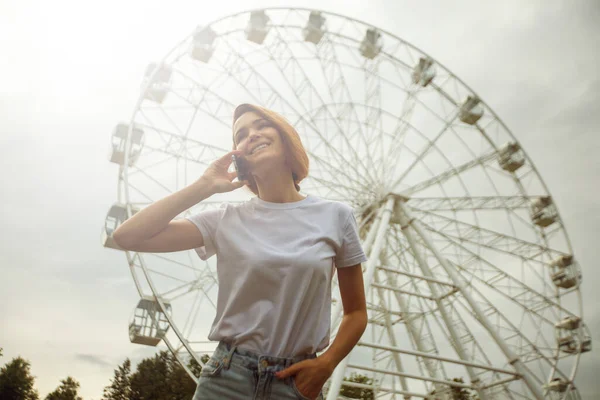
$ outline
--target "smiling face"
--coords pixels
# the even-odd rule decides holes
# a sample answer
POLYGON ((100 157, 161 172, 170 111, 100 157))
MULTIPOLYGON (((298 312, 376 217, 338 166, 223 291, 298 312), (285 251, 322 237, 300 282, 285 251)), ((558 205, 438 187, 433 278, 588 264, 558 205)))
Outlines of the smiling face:
POLYGON ((251 169, 257 168, 259 165, 268 164, 272 167, 275 164, 285 162, 285 151, 281 137, 278 131, 272 123, 258 114, 250 111, 243 114, 235 121, 233 129, 235 147, 243 152, 248 164, 251 169))

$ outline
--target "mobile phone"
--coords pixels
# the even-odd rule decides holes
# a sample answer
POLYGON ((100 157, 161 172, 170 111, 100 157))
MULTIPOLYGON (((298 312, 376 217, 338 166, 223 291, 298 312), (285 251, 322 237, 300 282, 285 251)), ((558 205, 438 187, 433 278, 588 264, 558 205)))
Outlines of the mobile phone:
POLYGON ((246 164, 246 160, 241 156, 232 155, 232 159, 237 175, 239 181, 242 181, 248 179, 248 173, 246 164))

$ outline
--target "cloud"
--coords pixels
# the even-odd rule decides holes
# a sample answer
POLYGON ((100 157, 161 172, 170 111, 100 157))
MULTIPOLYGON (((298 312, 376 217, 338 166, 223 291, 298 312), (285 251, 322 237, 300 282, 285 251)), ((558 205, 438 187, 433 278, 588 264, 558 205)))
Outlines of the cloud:
POLYGON ((88 354, 83 354, 77 353, 79 354, 75 354, 74 358, 77 360, 94 365, 101 367, 113 367, 115 366, 111 363, 106 361, 101 357, 96 355, 88 354))

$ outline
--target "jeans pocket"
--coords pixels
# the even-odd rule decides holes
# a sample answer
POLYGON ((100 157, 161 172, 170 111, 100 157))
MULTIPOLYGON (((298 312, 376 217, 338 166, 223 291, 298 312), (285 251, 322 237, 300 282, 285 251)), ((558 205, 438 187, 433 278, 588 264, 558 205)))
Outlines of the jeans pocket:
POLYGON ((199 377, 213 377, 219 375, 223 365, 223 361, 213 356, 208 361, 202 368, 199 377))
POLYGON ((291 386, 294 391, 299 397, 300 399, 305 400, 311 400, 311 399, 305 396, 300 392, 295 383, 295 376, 292 375, 290 378, 291 378, 291 386))

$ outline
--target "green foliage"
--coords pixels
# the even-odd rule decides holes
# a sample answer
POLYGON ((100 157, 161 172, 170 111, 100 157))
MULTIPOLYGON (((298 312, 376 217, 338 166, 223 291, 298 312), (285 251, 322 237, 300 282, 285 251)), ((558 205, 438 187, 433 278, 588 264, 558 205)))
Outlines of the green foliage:
MULTIPOLYGON (((138 365, 135 372, 131 373, 131 363, 128 359, 114 371, 115 375, 109 386, 105 387, 102 400, 191 400, 196 388, 196 383, 189 376, 185 370, 171 353, 166 351, 161 351, 153 357, 142 360, 138 365)), ((198 377, 202 367, 192 359, 186 365, 198 377)), ((201 357, 203 362, 207 362, 210 357, 206 354, 201 357)))
MULTIPOLYGON (((356 387, 342 386, 339 394, 349 398, 355 399, 368 400, 374 400, 374 393, 372 389, 360 388, 356 387)), ((344 377, 343 380, 345 381, 369 385, 373 385, 373 380, 364 375, 352 373, 350 377, 344 377)))
MULTIPOLYGON (((451 386, 452 399, 455 400, 474 400, 476 397, 471 390, 464 388, 457 387, 453 386, 452 388, 451 386)), ((461 378, 454 378, 453 381, 460 383, 464 383, 463 379, 461 378)))
POLYGON ((131 400, 166 399, 169 394, 169 388, 166 382, 169 375, 168 364, 168 352, 162 351, 151 358, 147 358, 143 360, 138 364, 136 372, 131 376, 131 400))
MULTIPOLYGON (((450 400, 479 400, 479 398, 475 391, 468 389, 455 386, 449 386, 448 390, 450 394, 450 400)), ((436 398, 436 391, 434 390, 429 394, 433 395, 433 399, 437 400, 438 399, 445 399, 448 397, 438 396, 436 398)), ((463 378, 453 378, 452 381, 463 384, 464 382, 463 378)))
POLYGON ((131 363, 128 357, 114 372, 114 377, 111 381, 110 385, 104 388, 102 400, 129 400, 131 395, 131 363))
POLYGON ((17 357, 0 369, 0 399, 5 400, 39 400, 39 395, 36 389, 34 389, 34 382, 35 378, 30 373, 30 362, 20 357, 17 357))
POLYGON ((46 396, 45 400, 83 400, 78 394, 78 390, 81 385, 76 380, 69 376, 65 379, 61 381, 61 385, 57 389, 46 396))

